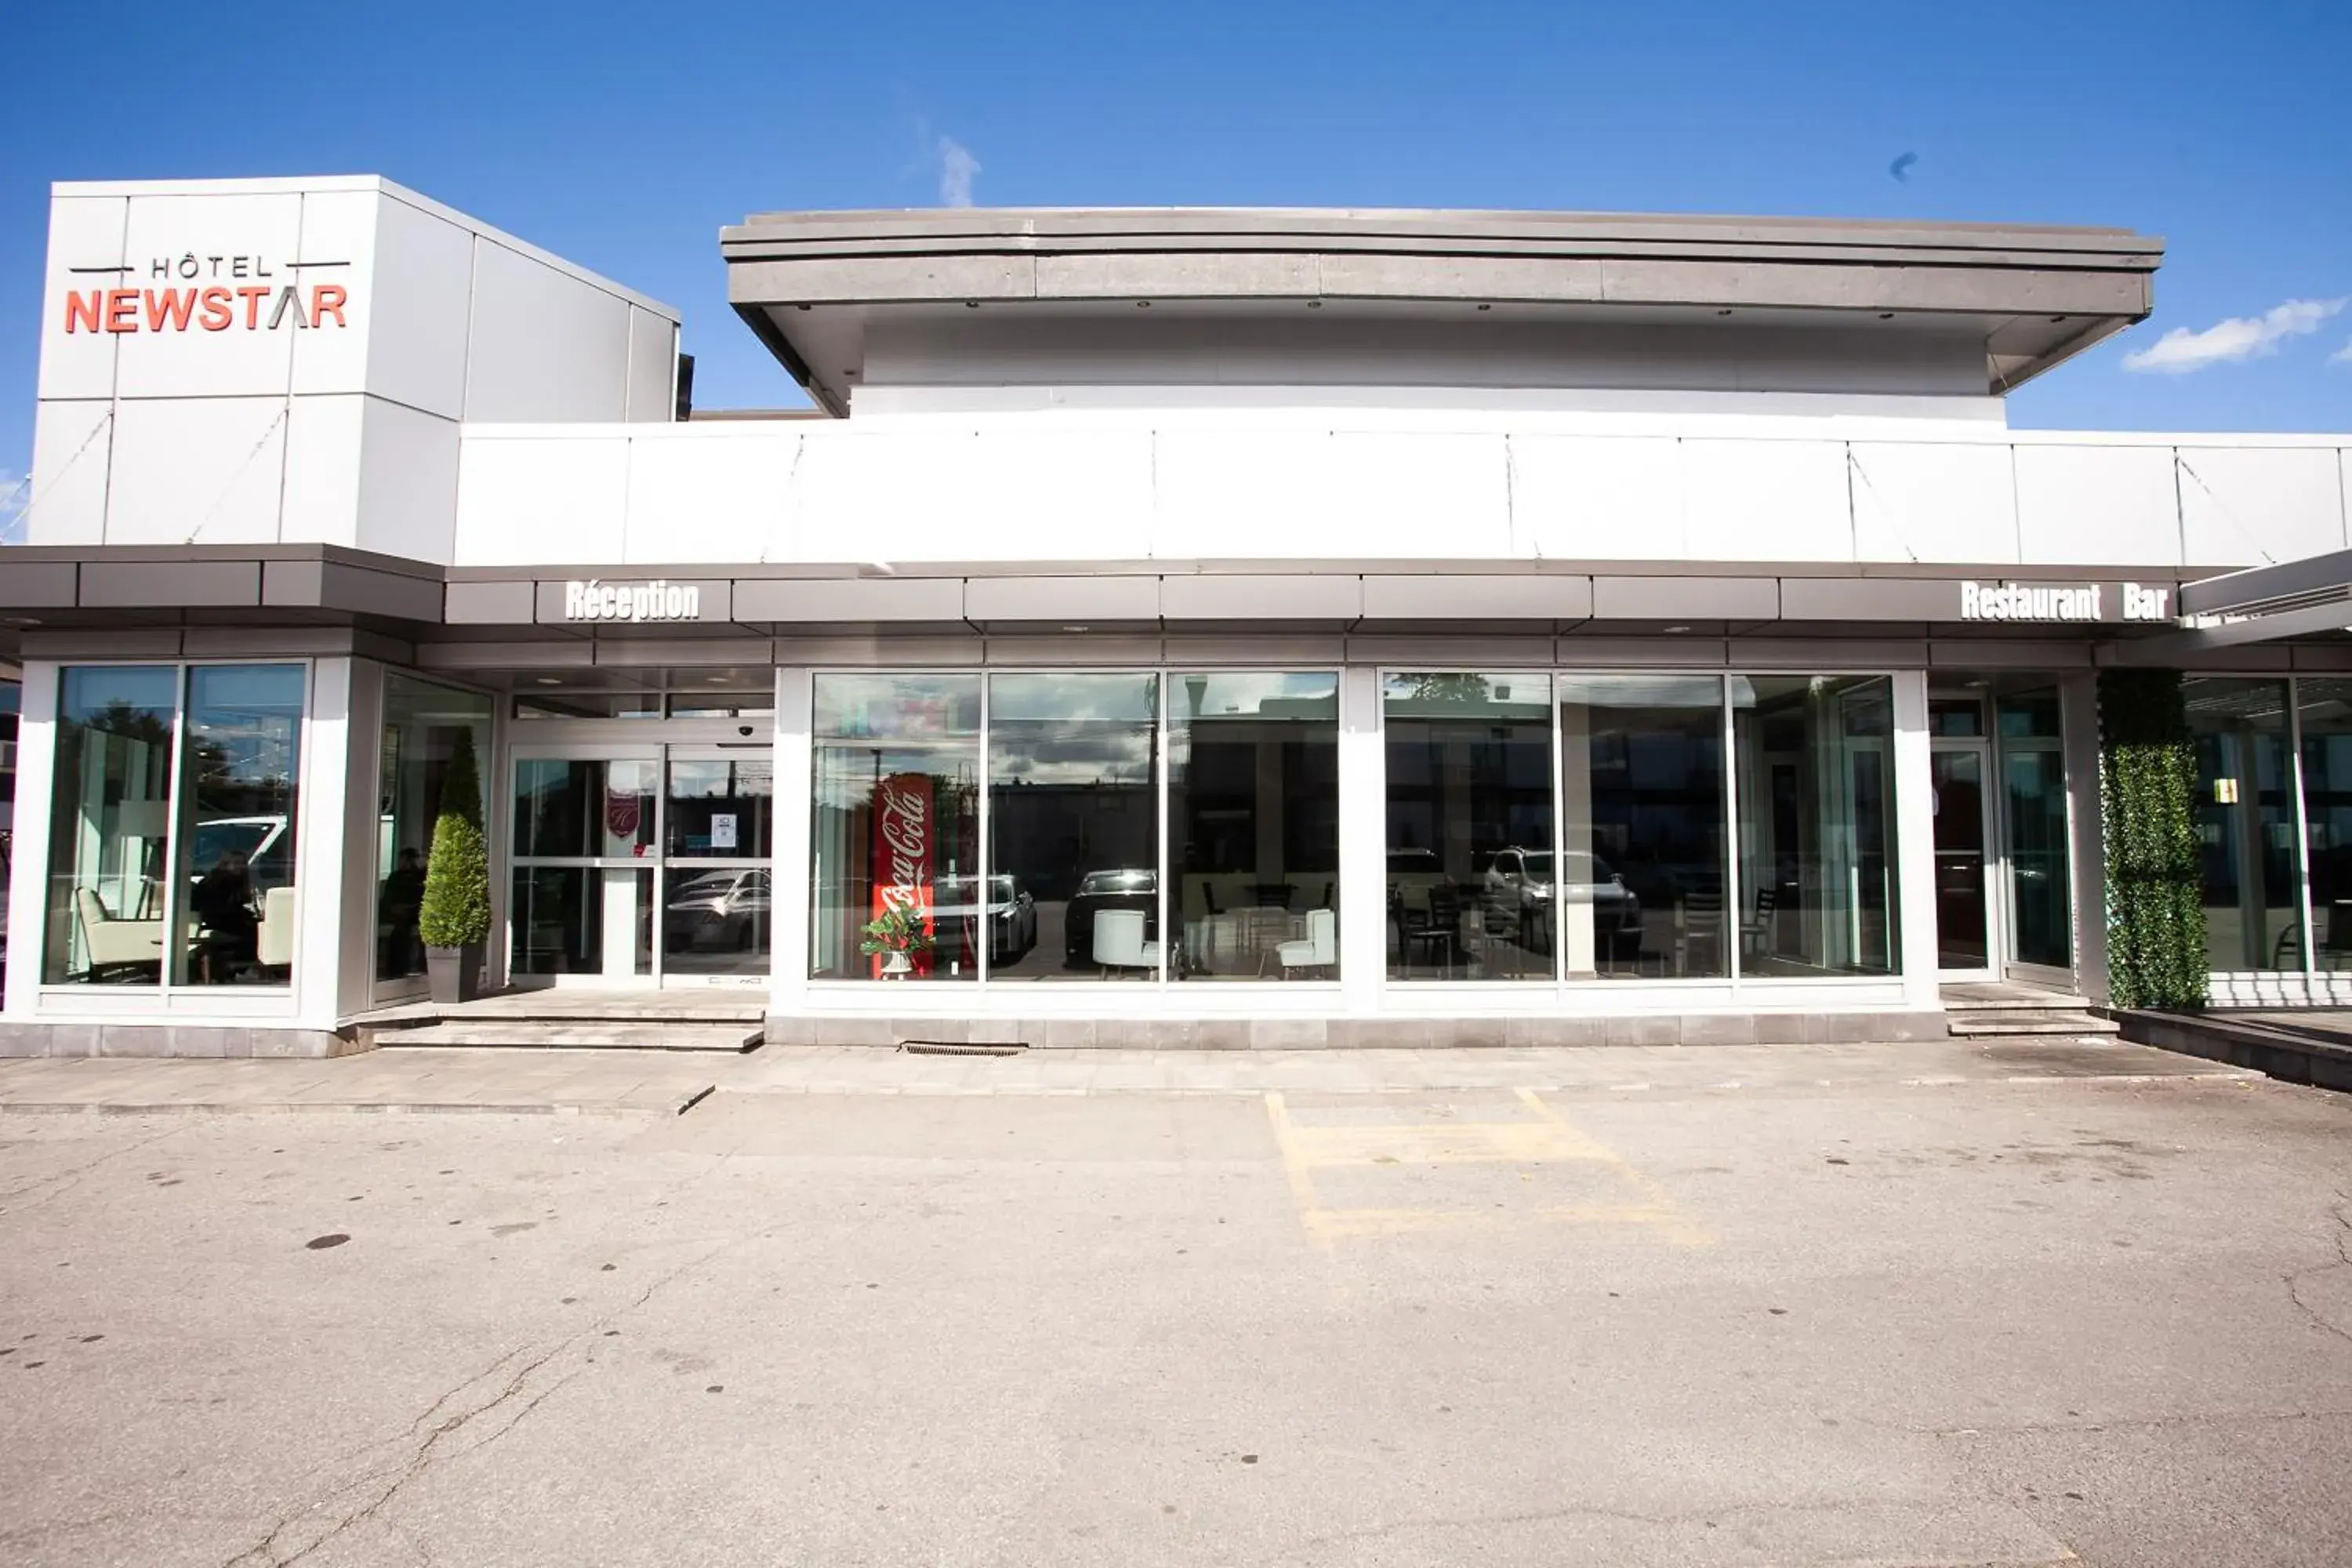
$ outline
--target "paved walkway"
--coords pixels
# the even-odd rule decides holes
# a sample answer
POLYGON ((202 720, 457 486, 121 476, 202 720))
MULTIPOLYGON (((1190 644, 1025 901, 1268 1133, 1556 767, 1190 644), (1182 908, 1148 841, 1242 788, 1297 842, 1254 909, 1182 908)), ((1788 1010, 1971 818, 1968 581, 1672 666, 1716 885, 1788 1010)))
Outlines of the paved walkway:
POLYGON ((2032 1040, 2007 1043, 1956 1040, 1892 1045, 1236 1052, 1033 1050, 1013 1057, 935 1056, 858 1047, 766 1047, 743 1058, 715 1058, 657 1052, 394 1047, 326 1061, 46 1059, 0 1062, 0 1112, 351 1111, 677 1116, 709 1094, 926 1095, 1152 1094, 1255 1096, 1272 1092, 1355 1094, 1446 1089, 1611 1093, 1799 1089, 1843 1085, 1913 1086, 2092 1079, 2131 1080, 2259 1078, 2258 1073, 2115 1041, 2032 1040))

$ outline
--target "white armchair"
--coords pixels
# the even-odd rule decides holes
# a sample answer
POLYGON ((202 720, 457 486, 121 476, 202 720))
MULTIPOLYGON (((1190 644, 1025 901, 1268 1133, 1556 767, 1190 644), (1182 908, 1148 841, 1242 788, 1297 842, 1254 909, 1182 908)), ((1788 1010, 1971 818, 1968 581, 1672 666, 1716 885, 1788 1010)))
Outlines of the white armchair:
POLYGON ((263 896, 263 905, 256 934, 257 963, 263 968, 289 968, 293 962, 295 941, 296 889, 292 885, 268 889, 263 896))
POLYGON ((77 889, 76 907, 82 931, 89 974, 95 979, 100 971, 160 965, 163 956, 163 923, 162 920, 121 920, 110 915, 97 891, 86 886, 77 889))
POLYGON ((1145 916, 1140 910, 1098 910, 1094 917, 1092 949, 1095 961, 1104 976, 1121 969, 1158 969, 1161 957, 1161 943, 1144 940, 1145 916))
POLYGON ((1306 914, 1306 939, 1284 942, 1277 946, 1276 954, 1286 980, 1294 969, 1319 969, 1328 971, 1337 964, 1336 912, 1328 909, 1316 909, 1306 914))

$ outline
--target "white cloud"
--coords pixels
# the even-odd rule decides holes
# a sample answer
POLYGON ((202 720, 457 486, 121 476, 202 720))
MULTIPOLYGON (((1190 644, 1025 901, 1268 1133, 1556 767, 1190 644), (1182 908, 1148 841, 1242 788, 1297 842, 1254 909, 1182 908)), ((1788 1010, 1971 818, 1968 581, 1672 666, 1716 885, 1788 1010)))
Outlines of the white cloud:
POLYGON ((2326 321, 2343 310, 2352 296, 2326 300, 2288 300, 2258 317, 2230 318, 2200 331, 2175 327, 2150 346, 2126 355, 2123 363, 2126 370, 2183 375, 2223 362, 2238 362, 2274 353, 2280 340, 2313 332, 2326 321))
POLYGON ((2352 339, 2347 339, 2347 343, 2330 357, 2329 363, 2345 364, 2352 364, 2352 339))
POLYGON ((973 205, 972 184, 974 176, 982 171, 982 165, 969 149, 949 136, 940 135, 936 150, 940 166, 939 192, 940 203, 950 207, 968 207, 973 205))

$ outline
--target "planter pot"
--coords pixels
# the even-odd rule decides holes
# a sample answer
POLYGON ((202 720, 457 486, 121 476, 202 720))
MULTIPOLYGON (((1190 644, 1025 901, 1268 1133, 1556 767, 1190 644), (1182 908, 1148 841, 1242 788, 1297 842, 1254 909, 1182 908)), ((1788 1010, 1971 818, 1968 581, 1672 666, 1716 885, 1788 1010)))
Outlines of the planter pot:
POLYGON ((485 944, 474 943, 459 948, 428 946, 425 951, 431 1000, 437 1005, 449 1005, 471 1001, 480 994, 479 978, 485 957, 485 944))
POLYGON ((911 973, 913 969, 910 955, 902 950, 885 953, 881 972, 884 976, 901 976, 911 973))

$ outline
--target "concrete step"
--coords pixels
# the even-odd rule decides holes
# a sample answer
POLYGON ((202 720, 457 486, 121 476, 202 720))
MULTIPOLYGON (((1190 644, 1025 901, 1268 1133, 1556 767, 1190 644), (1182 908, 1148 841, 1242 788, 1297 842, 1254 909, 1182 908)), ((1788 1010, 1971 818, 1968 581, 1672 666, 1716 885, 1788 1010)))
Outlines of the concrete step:
POLYGON ((463 1047, 562 1049, 617 1049, 744 1052, 761 1043, 763 1029, 758 1025, 659 1021, 515 1020, 443 1021, 384 1031, 376 1037, 379 1049, 409 1047, 463 1047))
POLYGON ((2083 1011, 2061 1008, 1979 1010, 1973 1008, 1953 1010, 1948 1014, 1948 1026, 1952 1036, 1965 1037, 2008 1036, 2112 1036, 2120 1032, 2115 1021, 2083 1011))
POLYGON ((2023 1011, 2079 1011, 2084 1005, 2080 996, 2054 992, 1982 992, 1963 988, 1945 990, 1941 1000, 1948 1010, 1953 1014, 2023 1011))

